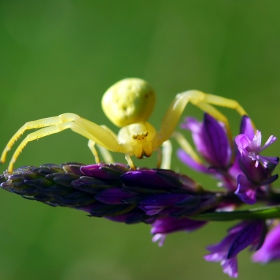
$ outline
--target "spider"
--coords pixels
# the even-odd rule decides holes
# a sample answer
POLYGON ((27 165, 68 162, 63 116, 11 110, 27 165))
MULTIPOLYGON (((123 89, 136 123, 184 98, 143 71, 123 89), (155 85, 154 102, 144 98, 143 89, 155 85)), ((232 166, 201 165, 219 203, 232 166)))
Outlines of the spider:
POLYGON ((128 164, 132 169, 136 168, 131 158, 134 154, 137 158, 149 157, 154 151, 158 151, 157 167, 165 168, 169 169, 170 161, 171 146, 169 139, 173 134, 179 143, 184 148, 195 157, 195 155, 182 135, 173 133, 186 105, 190 102, 211 115, 220 121, 224 123, 229 135, 231 135, 227 118, 220 112, 211 105, 211 104, 234 109, 241 115, 246 115, 245 110, 241 107, 237 101, 210 94, 207 94, 197 90, 191 90, 177 94, 166 112, 161 124, 160 130, 158 132, 147 120, 153 110, 155 102, 155 94, 152 88, 146 81, 136 78, 128 78, 120 81, 109 88, 105 93, 102 99, 102 107, 105 114, 116 126, 120 127, 118 135, 104 125, 99 125, 72 113, 67 113, 52 117, 45 118, 25 123, 12 137, 9 141, 4 150, 1 157, 1 163, 5 162, 8 151, 11 149, 15 142, 26 130, 34 129, 38 130, 28 134, 24 140, 19 144, 12 157, 8 167, 8 172, 12 173, 14 164, 24 148, 29 142, 64 130, 69 129, 89 139, 88 145, 94 156, 96 163, 100 162, 99 156, 94 144, 97 144, 103 157, 108 164, 113 161, 108 151, 124 153, 128 164), (161 152, 160 146, 164 147, 161 152))

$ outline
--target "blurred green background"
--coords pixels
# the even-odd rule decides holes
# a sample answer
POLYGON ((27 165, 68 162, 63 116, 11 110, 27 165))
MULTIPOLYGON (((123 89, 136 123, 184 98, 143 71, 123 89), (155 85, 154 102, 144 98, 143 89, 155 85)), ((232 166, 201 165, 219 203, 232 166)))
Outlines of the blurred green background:
MULTIPOLYGON (((78 114, 99 124, 106 124, 117 132, 116 128, 106 119, 101 109, 100 102, 103 93, 112 84, 125 77, 139 77, 148 80, 157 91, 157 104, 150 121, 158 128, 163 115, 176 93, 193 88, 238 100, 246 109, 265 138, 272 134, 279 136, 280 48, 280 2, 273 0, 262 1, 256 0, 233 1, 229 0, 175 0, 171 1, 149 0, 136 1, 54 0, 0 0, 0 122, 1 132, 0 143, 3 148, 14 132, 27 121, 69 112, 78 114)), ((220 241, 232 223, 225 224, 213 223, 194 233, 178 233, 170 235, 161 249, 151 242, 150 226, 142 224, 129 226, 101 219, 87 217, 85 213, 64 208, 53 208, 1 191, 0 202, 0 279, 60 279, 64 280, 89 279, 137 280, 144 279, 227 279, 219 264, 204 262, 205 246, 220 241)), ((71 131, 67 131, 28 144, 15 166, 74 161, 90 164, 94 161, 87 147, 87 140, 71 131)), ((246 251, 239 255, 239 279, 279 279, 280 263, 275 263, 264 266, 250 263, 250 254, 246 251)), ((178 161, 174 153, 172 168, 196 178, 206 187, 213 187, 215 182, 192 172, 178 161)), ((236 133, 239 121, 238 115, 228 110, 222 110, 227 112, 236 133)), ((156 158, 135 162, 140 165, 154 167, 156 158)), ((201 113, 191 105, 185 111, 186 115, 194 114, 201 118, 201 113)), ((267 152, 271 155, 277 155, 280 145, 276 142, 267 152)), ((115 159, 124 163, 124 155, 116 155, 115 159)), ((6 164, 0 168, 1 173, 7 168, 6 164)))

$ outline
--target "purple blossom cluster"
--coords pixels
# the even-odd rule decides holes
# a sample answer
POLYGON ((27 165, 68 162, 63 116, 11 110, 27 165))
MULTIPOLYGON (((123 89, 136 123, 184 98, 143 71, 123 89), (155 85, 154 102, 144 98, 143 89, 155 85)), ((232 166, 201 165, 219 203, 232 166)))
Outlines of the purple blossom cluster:
POLYGON ((212 220, 228 221, 228 214, 235 214, 231 220, 241 220, 238 224, 229 229, 227 235, 221 242, 207 247, 208 253, 204 258, 208 261, 220 263, 225 273, 234 278, 238 276, 238 266, 237 259, 238 253, 248 247, 253 251, 252 261, 264 263, 280 259, 280 222, 275 218, 280 218, 280 195, 271 185, 279 177, 272 173, 280 160, 276 157, 268 157, 260 154, 277 139, 271 135, 262 147, 261 142, 261 131, 256 131, 249 117, 245 116, 241 119, 240 132, 233 140, 228 134, 228 130, 225 125, 206 113, 202 122, 192 118, 187 118, 181 127, 191 132, 194 144, 199 155, 185 152, 182 148, 178 152, 178 156, 184 164, 196 171, 204 173, 215 178, 221 188, 217 191, 203 189, 198 183, 187 176, 170 170, 141 168, 134 170, 123 164, 98 164, 86 165, 75 163, 67 163, 59 165, 46 164, 39 167, 25 166, 16 170, 11 174, 4 172, 0 177, 0 185, 2 189, 20 195, 24 198, 39 201, 51 206, 60 206, 85 211, 92 217, 103 217, 109 220, 129 224, 141 222, 151 225, 152 240, 162 246, 168 234, 180 231, 191 232, 204 226, 212 220), (259 213, 251 209, 242 212, 236 209, 243 205, 253 206, 256 202, 266 206, 259 213))
MULTIPOLYGON (((261 152, 276 141, 276 137, 271 135, 263 146, 261 144, 262 136, 260 131, 255 131, 254 127, 249 117, 243 116, 240 127, 240 134, 235 137, 235 141, 232 144, 223 123, 219 122, 210 115, 205 114, 202 123, 193 118, 186 118, 182 128, 190 131, 197 151, 198 151, 203 161, 199 161, 188 154, 181 148, 178 152, 178 156, 182 162, 194 170, 208 174, 214 177, 219 181, 219 185, 229 192, 233 192, 243 203, 252 205, 271 195, 272 191, 271 183, 277 179, 279 175, 271 175, 280 160, 276 157, 261 156, 261 152)), ((213 262, 220 262, 225 273, 234 278, 238 276, 237 258, 237 254, 244 249, 249 246, 256 251, 252 256, 253 261, 265 263, 280 258, 280 225, 275 219, 273 223, 270 221, 257 220, 243 221, 230 229, 227 236, 219 243, 214 245, 208 246, 209 254, 205 256, 205 260, 213 262), (265 233, 270 229, 269 234, 265 233)), ((237 208, 240 204, 229 202, 224 207, 231 210, 237 208)))

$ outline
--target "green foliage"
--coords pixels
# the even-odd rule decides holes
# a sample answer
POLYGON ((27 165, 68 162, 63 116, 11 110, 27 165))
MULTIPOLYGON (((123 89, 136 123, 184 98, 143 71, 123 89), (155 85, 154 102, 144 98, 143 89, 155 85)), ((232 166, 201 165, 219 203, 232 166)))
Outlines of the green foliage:
MULTIPOLYGON (((108 87, 118 80, 128 77, 138 77, 149 81, 157 93, 157 99, 151 122, 157 129, 165 111, 176 93, 195 88, 203 91, 236 99, 244 106, 265 137, 279 131, 279 120, 280 32, 280 1, 265 1, 255 0, 233 1, 217 0, 207 1, 187 0, 161 1, 157 0, 129 1, 85 1, 71 0, 30 1, 2 0, 0 4, 0 33, 1 37, 0 56, 0 90, 1 112, 0 116, 1 134, 0 144, 3 148, 12 135, 24 122, 68 112, 76 113, 99 124, 104 124, 118 131, 103 114, 100 103, 102 95, 108 87)), ((128 226, 94 218, 88 218, 82 213, 68 209, 55 209, 19 198, 3 191, 0 197, 1 208, 0 245, 0 278, 9 280, 38 279, 60 279, 64 280, 89 279, 134 279, 228 279, 227 275, 222 275, 219 265, 207 264, 201 256, 206 253, 202 248, 221 239, 229 225, 224 226, 214 223, 197 233, 187 235, 183 233, 168 237, 163 248, 159 248, 150 241, 149 226, 143 225, 128 226)), ((24 165, 38 165, 49 162, 58 163, 69 161, 92 163, 93 159, 87 147, 87 140, 69 131, 29 144, 19 159, 16 167, 24 165)), ((279 279, 279 263, 263 267, 250 263, 247 256, 240 256, 240 279, 279 279)), ((190 171, 178 161, 174 154, 172 165, 173 169, 189 175, 208 188, 215 184, 190 171)), ((150 160, 135 161, 137 165, 153 167, 156 160, 153 156, 150 160)), ((230 119, 237 129, 240 120, 234 112, 229 112, 230 119)), ((270 154, 279 154, 279 142, 269 150, 270 154)), ((190 105, 186 110, 186 115, 199 112, 190 105)), ((123 155, 113 157, 118 161, 123 161, 123 155)), ((6 166, 1 166, 1 173, 5 170, 6 166)), ((268 210, 259 210, 260 215, 268 210)))

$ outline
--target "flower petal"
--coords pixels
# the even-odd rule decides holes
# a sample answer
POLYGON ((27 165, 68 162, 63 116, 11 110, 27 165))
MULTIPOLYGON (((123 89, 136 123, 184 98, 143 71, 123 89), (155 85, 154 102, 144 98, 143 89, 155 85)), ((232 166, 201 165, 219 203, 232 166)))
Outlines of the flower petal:
POLYGON ((237 178, 237 182, 238 186, 236 191, 235 192, 236 195, 244 202, 248 204, 254 204, 256 201, 256 186, 254 185, 249 181, 248 180, 246 176, 242 174, 239 174, 237 178))
POLYGON ((203 156, 205 156, 209 162, 210 162, 216 167, 225 168, 229 165, 230 155, 231 154, 229 142, 225 129, 217 120, 208 114, 205 114, 202 129, 202 133, 201 133, 204 143, 207 148, 207 154, 203 156))
POLYGON ((198 172, 207 173, 207 174, 212 173, 206 166, 196 161, 182 149, 180 149, 177 151, 177 155, 178 157, 184 164, 188 166, 192 169, 198 172))
POLYGON ((237 259, 235 258, 230 258, 232 259, 224 260, 221 263, 221 264, 223 268, 223 272, 233 278, 237 278, 238 276, 238 268, 237 259))
POLYGON ((252 259, 255 262, 266 263, 275 260, 279 260, 280 258, 280 223, 273 228, 273 229, 269 231, 262 246, 258 251, 253 254, 252 259))
POLYGON ((251 244, 257 242, 255 241, 262 237, 262 233, 264 229, 264 222, 262 221, 251 221, 249 222, 243 222, 243 227, 241 231, 239 232, 230 246, 227 258, 229 259, 235 257, 239 252, 243 250, 251 244))
POLYGON ((244 115, 246 116, 243 116, 241 121, 240 128, 240 134, 242 134, 246 135, 249 139, 253 139, 253 138, 255 134, 255 130, 252 124, 251 120, 248 116, 244 115))

